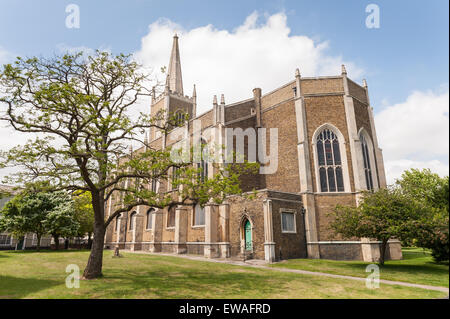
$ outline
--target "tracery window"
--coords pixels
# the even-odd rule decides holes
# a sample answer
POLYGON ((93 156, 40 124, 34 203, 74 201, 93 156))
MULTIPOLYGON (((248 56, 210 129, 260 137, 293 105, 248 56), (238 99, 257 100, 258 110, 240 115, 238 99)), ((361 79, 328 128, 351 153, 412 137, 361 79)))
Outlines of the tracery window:
POLYGON ((198 177, 201 183, 205 182, 208 177, 208 164, 207 159, 208 155, 207 151, 207 144, 206 142, 203 138, 201 141, 201 153, 202 157, 200 162, 198 164, 197 162, 198 176, 198 177))
POLYGON ((318 163, 319 170, 320 188, 321 192, 344 192, 343 170, 339 142, 337 135, 330 129, 326 128, 317 136, 316 147, 317 147, 318 163))
POLYGON ((373 190, 374 188, 372 176, 372 172, 369 154, 369 149, 367 141, 363 134, 360 134, 361 145, 363 156, 364 167, 364 171, 367 189, 369 190, 373 190))

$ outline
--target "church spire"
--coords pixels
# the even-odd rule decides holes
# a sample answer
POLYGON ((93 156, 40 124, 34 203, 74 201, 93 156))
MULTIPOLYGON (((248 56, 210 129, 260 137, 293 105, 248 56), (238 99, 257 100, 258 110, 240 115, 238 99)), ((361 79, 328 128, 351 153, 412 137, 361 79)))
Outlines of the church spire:
POLYGON ((168 75, 167 74, 169 84, 169 88, 171 92, 176 93, 183 95, 183 88, 182 79, 181 66, 179 48, 178 41, 178 37, 176 33, 173 38, 173 43, 170 60, 169 62, 168 75))

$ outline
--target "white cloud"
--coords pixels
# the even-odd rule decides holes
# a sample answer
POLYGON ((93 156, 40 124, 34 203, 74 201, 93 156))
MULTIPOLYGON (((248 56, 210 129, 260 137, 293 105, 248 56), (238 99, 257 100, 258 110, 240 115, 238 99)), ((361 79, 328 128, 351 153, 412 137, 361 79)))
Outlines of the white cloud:
POLYGON ((449 166, 443 161, 437 160, 421 161, 417 161, 405 159, 401 159, 399 160, 389 160, 385 161, 385 167, 388 181, 388 184, 393 184, 396 179, 400 178, 402 174, 405 170, 413 168, 418 169, 429 168, 433 172, 438 174, 441 176, 448 176, 449 172, 449 166))
MULTIPOLYGON (((292 35, 287 24, 287 16, 283 13, 278 13, 267 17, 263 23, 258 23, 260 16, 255 12, 246 18, 245 22, 232 31, 216 29, 212 24, 189 30, 167 19, 161 19, 149 25, 149 33, 142 38, 141 49, 136 53, 136 57, 147 67, 152 67, 155 72, 159 72, 160 68, 168 65, 172 43, 172 37, 177 31, 179 39, 184 89, 186 95, 191 95, 193 84, 197 85, 198 111, 202 112, 212 108, 212 101, 213 95, 225 94, 226 104, 252 97, 252 88, 259 87, 266 93, 294 79, 294 71, 298 66, 303 76, 328 75, 336 75, 341 73, 340 64, 346 64, 350 77, 359 78, 363 71, 350 62, 346 61, 340 56, 331 56, 326 54, 328 42, 317 43, 309 37, 292 35)), ((165 80, 161 75, 160 80, 165 80)))
POLYGON ((404 102, 386 107, 375 116, 376 124, 380 146, 383 150, 388 182, 391 183, 400 176, 403 170, 411 168, 429 168, 441 175, 448 175, 449 169, 448 165, 449 147, 449 93, 448 88, 444 92, 420 91, 413 92, 404 102))

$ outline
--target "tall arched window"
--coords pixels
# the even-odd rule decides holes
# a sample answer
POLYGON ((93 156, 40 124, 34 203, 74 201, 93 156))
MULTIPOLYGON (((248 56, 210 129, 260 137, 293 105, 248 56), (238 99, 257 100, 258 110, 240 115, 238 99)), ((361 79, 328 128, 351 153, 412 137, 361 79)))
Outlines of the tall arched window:
POLYGON ((134 210, 130 215, 129 226, 129 230, 134 230, 135 225, 136 213, 134 210))
POLYGON ((146 229, 152 229, 152 215, 155 210, 154 208, 150 208, 147 212, 147 218, 146 229))
POLYGON ((178 187, 177 183, 179 179, 180 175, 180 168, 174 166, 173 168, 172 166, 172 189, 178 189, 178 187))
POLYGON ((362 133, 361 132, 360 137, 364 166, 364 171, 367 189, 369 190, 373 190, 374 189, 374 185, 372 177, 372 170, 370 161, 369 150, 368 144, 366 139, 362 133))
POLYGON ((199 163, 197 163, 197 168, 199 169, 198 176, 200 182, 205 182, 205 181, 208 177, 208 160, 207 162, 208 154, 208 150, 206 141, 203 139, 201 139, 201 159, 199 163))
MULTIPOLYGON (((156 193, 157 191, 157 185, 158 179, 156 178, 152 178, 151 181, 151 191, 156 193)), ((152 172, 152 176, 156 176, 157 174, 157 170, 153 170, 152 172)))
POLYGON ((344 192, 344 186, 342 162, 341 157, 339 141, 337 135, 327 127, 318 134, 316 143, 317 151, 320 185, 321 192, 344 192))
POLYGON ((120 213, 119 216, 118 214, 115 220, 115 231, 117 232, 119 231, 119 227, 120 223, 119 224, 121 215, 120 213))

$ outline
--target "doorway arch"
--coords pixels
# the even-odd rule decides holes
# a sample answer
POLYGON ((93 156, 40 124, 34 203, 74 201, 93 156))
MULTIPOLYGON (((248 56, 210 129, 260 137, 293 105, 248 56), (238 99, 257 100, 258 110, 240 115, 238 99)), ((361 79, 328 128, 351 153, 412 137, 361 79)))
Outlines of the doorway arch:
POLYGON ((246 252, 248 253, 253 252, 253 224, 251 220, 248 216, 244 215, 241 220, 241 232, 240 230, 241 236, 241 251, 242 253, 246 252))

